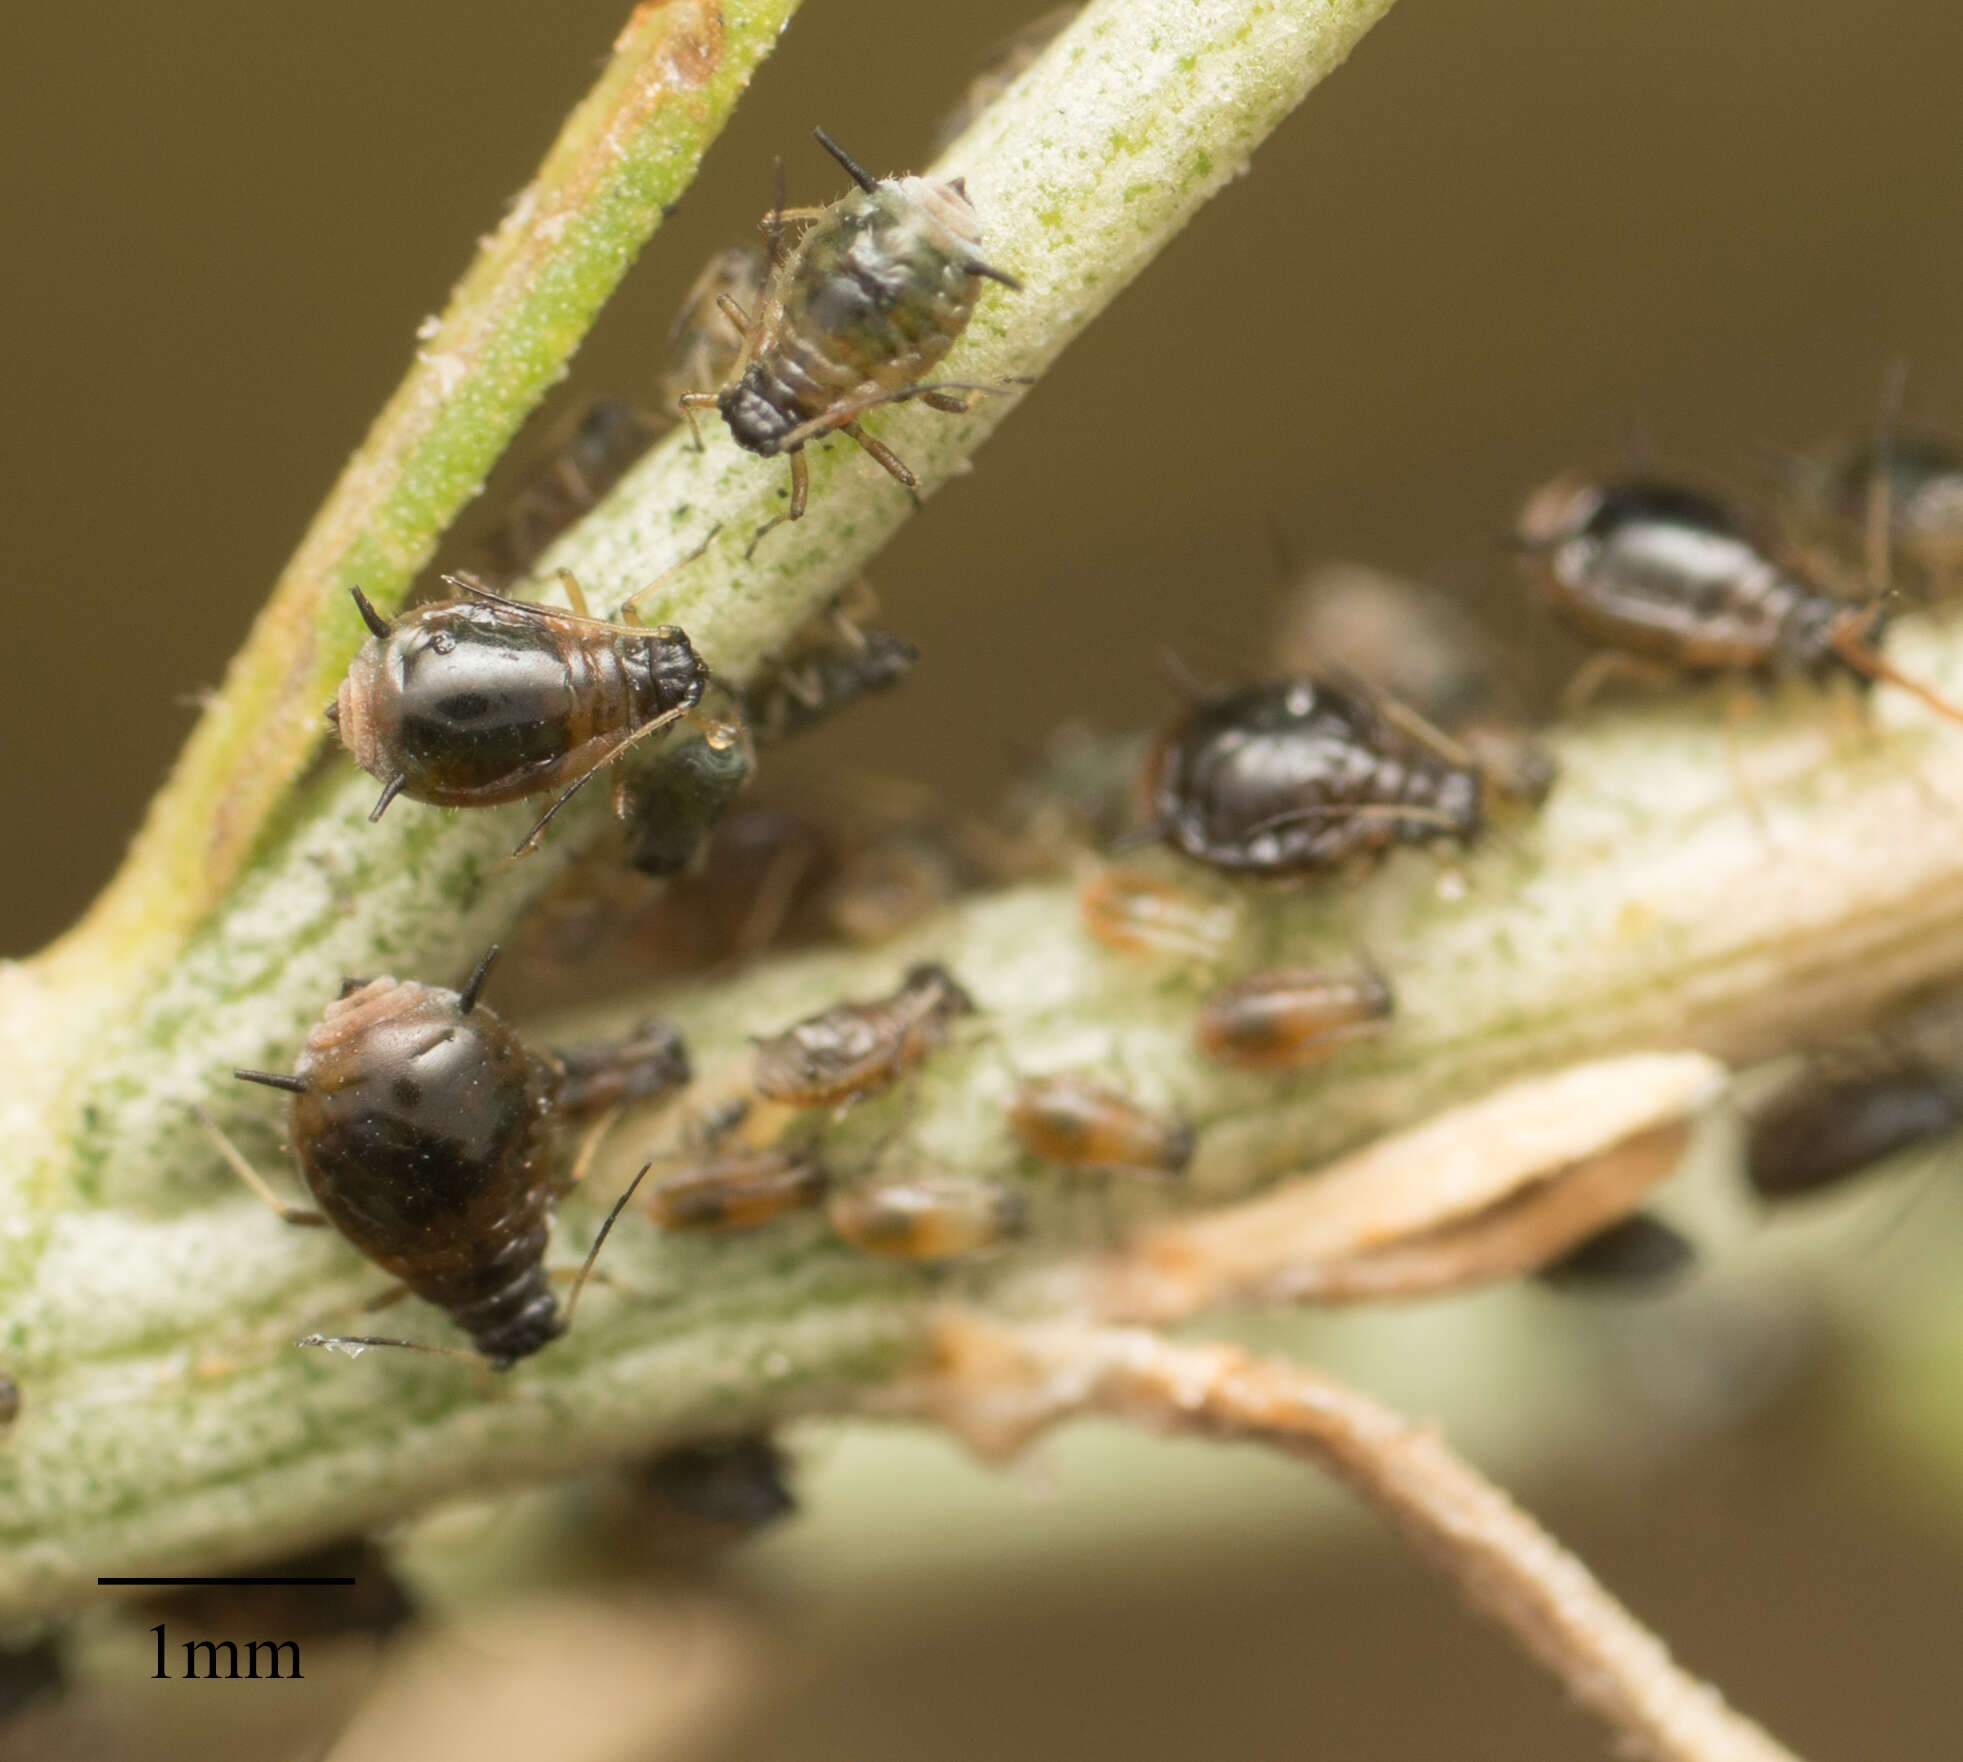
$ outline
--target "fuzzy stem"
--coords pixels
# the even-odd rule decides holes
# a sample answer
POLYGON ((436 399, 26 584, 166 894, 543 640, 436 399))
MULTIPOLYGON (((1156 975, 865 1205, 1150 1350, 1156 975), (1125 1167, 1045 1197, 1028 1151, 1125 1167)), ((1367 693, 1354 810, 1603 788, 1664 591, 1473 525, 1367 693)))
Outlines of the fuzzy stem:
POLYGON ((1269 1444, 1333 1474, 1454 1582, 1470 1603, 1503 1628, 1645 1762, 1796 1762, 1791 1753, 1673 1662, 1668 1652, 1562 1546, 1436 1437, 1327 1376, 1296 1366, 1255 1359, 1235 1347, 1174 1345, 1147 1331, 1073 1327, 1015 1328, 955 1315, 937 1328, 935 1371, 894 1395, 893 1409, 922 1413, 950 1426, 990 1457, 1012 1453, 1042 1429, 1072 1415, 1106 1413, 1166 1431, 1269 1444))
MULTIPOLYGON (((0 1061, 9 1070, 1 1182, 12 1228, 0 1248, 8 1363, 26 1386, 26 1412, 0 1462, 0 1606, 15 1609, 72 1600, 102 1570, 187 1570, 393 1516, 450 1491, 551 1474, 666 1437, 827 1405, 894 1370, 923 1336, 924 1294, 910 1271, 870 1264, 798 1226, 746 1243, 624 1241, 608 1263, 638 1300, 595 1294, 573 1334, 512 1376, 503 1400, 482 1402, 457 1366, 375 1352, 356 1367, 287 1344, 323 1311, 373 1287, 347 1248, 323 1232, 281 1232, 223 1169, 196 1129, 192 1108, 206 1105, 265 1166, 277 1152, 271 1112, 227 1078, 233 1065, 283 1066, 343 975, 391 970, 432 980, 460 970, 556 876, 604 808, 578 802, 537 858, 509 860, 528 810, 448 816, 403 802, 379 828, 366 823, 373 785, 339 764, 319 788, 283 803, 279 825, 234 881, 161 863, 131 906, 97 918, 52 960, 0 971, 0 1061), (127 922, 151 912, 189 940, 158 977, 134 953, 127 922)), ((1025 278, 1020 295, 992 289, 945 373, 968 381, 1035 377, 1248 158, 1262 139, 1386 11, 1390 0, 1098 0, 938 168, 966 175, 994 260, 1025 278)), ((682 621, 715 667, 738 679, 846 581, 913 510, 903 492, 844 443, 813 448, 813 513, 744 561, 747 538, 781 503, 783 469, 738 452, 714 423, 705 452, 671 438, 545 561, 577 568, 602 606, 614 605, 722 523, 721 543, 644 617, 682 621)), ((991 397, 965 418, 908 407, 873 419, 930 490, 953 474, 1016 400, 991 397)), ((216 814, 283 724, 265 703, 221 729, 200 789, 167 817, 193 840, 234 823, 216 814)), ((276 668, 280 714, 315 714, 335 667, 314 630, 276 668)), ((313 581, 304 604, 330 607, 346 576, 313 581)), ((496 448, 490 443, 459 471, 467 490, 496 448)), ((470 362, 447 402, 477 396, 470 362)), ((356 636, 336 624, 343 659, 356 636)))

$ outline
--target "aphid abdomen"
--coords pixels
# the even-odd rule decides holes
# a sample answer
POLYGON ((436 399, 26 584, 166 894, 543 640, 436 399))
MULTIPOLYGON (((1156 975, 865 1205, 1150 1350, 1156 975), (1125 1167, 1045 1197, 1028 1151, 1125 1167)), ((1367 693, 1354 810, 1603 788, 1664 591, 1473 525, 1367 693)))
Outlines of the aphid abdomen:
POLYGON ((418 1291, 419 1295, 445 1309, 482 1355, 500 1368, 539 1350, 563 1332, 563 1317, 542 1260, 546 1231, 539 1229, 535 1256, 527 1264, 513 1265, 504 1284, 488 1289, 476 1275, 458 1285, 418 1291))

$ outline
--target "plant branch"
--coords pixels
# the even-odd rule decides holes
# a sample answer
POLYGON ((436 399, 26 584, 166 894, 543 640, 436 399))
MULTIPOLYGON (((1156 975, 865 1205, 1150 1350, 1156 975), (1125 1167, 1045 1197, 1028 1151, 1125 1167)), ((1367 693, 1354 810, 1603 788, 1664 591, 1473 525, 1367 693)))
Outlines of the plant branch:
POLYGON ((1327 1376, 1293 1365, 1255 1359, 1235 1347, 1173 1344, 1148 1331, 1069 1326, 1013 1327, 956 1313, 938 1323, 934 1370, 890 1393, 883 1410, 933 1418, 994 1460, 1015 1453, 1039 1432, 1067 1417, 1101 1412, 1165 1431, 1269 1444, 1333 1474, 1450 1578, 1472 1604, 1504 1629, 1647 1762, 1795 1762, 1793 1755, 1672 1661, 1667 1651, 1562 1546, 1436 1437, 1327 1376))

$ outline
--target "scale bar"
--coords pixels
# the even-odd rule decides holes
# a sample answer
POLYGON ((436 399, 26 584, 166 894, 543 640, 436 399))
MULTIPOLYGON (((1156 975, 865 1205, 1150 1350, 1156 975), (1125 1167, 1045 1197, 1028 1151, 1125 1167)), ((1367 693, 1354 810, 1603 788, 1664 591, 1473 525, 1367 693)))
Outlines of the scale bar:
POLYGON ((98 1577, 97 1586, 186 1587, 354 1587, 358 1581, 352 1577, 98 1577))

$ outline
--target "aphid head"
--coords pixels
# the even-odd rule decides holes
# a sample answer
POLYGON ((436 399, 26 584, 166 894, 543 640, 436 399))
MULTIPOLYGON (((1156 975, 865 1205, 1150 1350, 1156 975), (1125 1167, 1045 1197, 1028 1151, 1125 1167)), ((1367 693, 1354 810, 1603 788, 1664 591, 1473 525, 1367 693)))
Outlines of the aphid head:
POLYGON ((903 992, 930 998, 937 1012, 949 1017, 976 1013, 977 1007, 970 995, 942 965, 932 962, 918 963, 907 971, 902 984, 903 992))
POLYGON ((795 418, 779 408, 762 389, 760 368, 753 364, 742 377, 718 395, 718 407, 738 445, 761 457, 776 457, 783 439, 796 424, 795 418))

